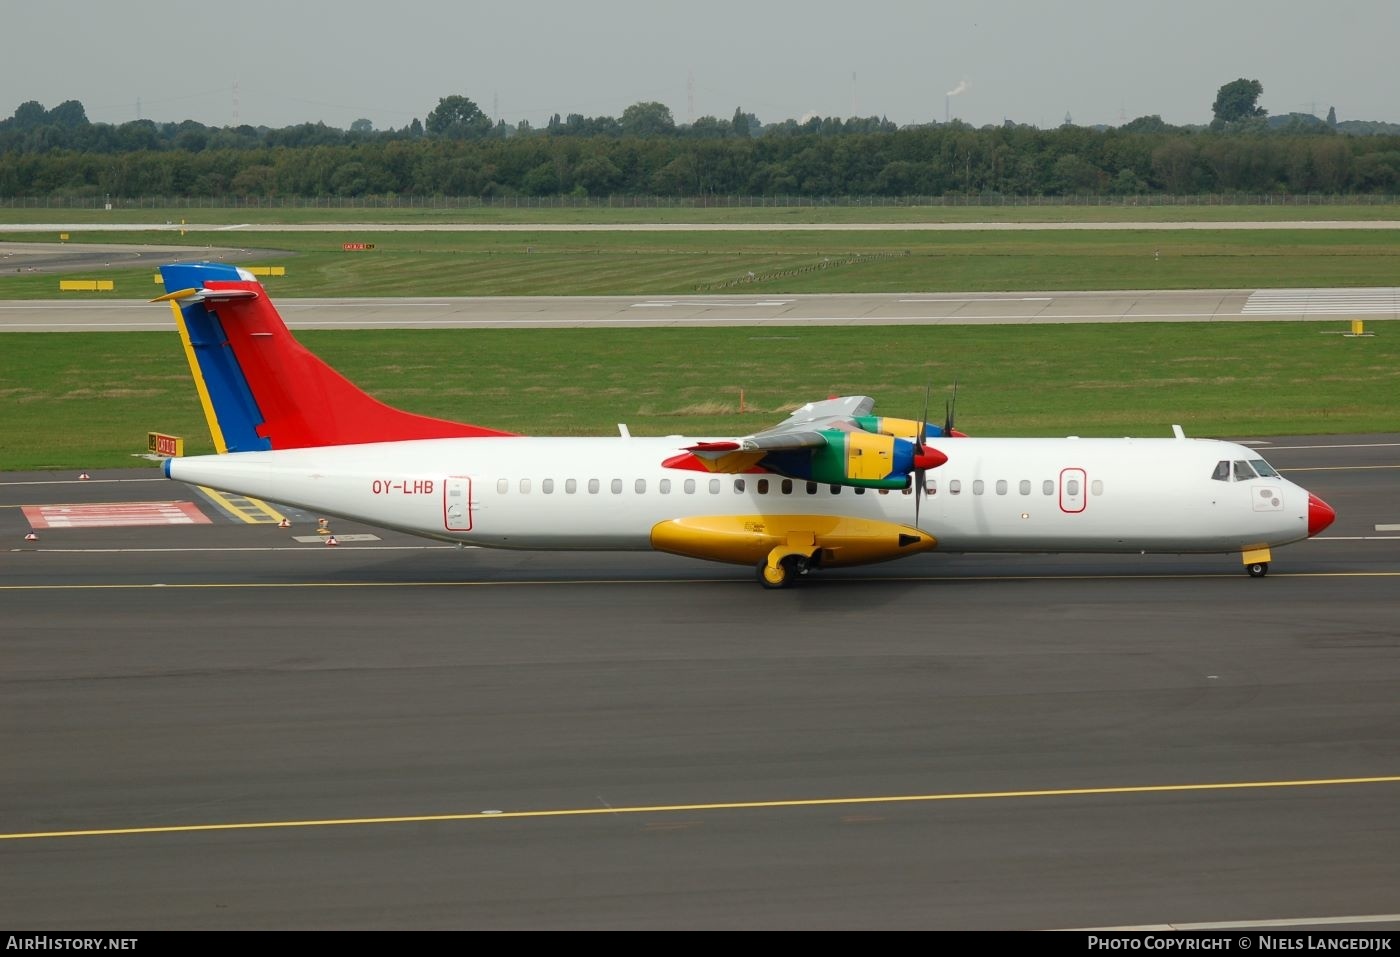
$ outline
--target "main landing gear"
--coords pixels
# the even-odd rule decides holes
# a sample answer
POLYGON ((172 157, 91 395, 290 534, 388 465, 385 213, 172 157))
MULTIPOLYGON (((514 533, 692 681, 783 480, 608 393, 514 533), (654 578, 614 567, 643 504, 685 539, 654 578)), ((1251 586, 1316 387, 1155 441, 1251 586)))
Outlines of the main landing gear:
POLYGON ((1246 569, 1249 576, 1255 578, 1262 578, 1267 574, 1269 566, 1269 562, 1254 562, 1246 565, 1246 569))
POLYGON ((780 558, 775 567, 766 560, 757 565, 757 579, 765 588, 778 589, 791 587, 799 578, 806 575, 810 569, 809 561, 805 556, 798 554, 790 554, 780 558))

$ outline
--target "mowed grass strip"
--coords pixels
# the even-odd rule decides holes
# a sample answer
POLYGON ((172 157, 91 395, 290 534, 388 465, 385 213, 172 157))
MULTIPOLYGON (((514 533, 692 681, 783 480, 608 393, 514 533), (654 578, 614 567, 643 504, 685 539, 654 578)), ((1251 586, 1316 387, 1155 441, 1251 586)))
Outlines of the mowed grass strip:
MULTIPOLYGON (((326 331, 300 333, 303 342, 359 385, 387 403, 421 413, 537 435, 616 435, 619 422, 638 435, 739 435, 772 425, 801 403, 838 394, 871 394, 881 414, 918 418, 926 384, 934 386, 932 420, 941 421, 952 382, 958 381, 958 426, 973 435, 1168 436, 1174 422, 1196 437, 1247 437, 1283 434, 1400 431, 1400 321, 1367 322, 1373 338, 1346 338, 1344 319, 1335 324, 1298 322, 964 327, 693 329, 326 331)), ((186 437, 188 454, 213 451, 182 351, 174 333, 13 333, 0 336, 0 470, 140 466, 148 430, 186 437)))
MULTIPOLYGON (((1010 196, 1002 205, 837 205, 813 199, 797 205, 623 206, 627 198, 620 198, 614 207, 599 199, 591 206, 540 207, 529 197, 518 199, 518 205, 446 208, 442 200, 418 198, 419 203, 439 202, 436 208, 425 205, 375 209, 349 204, 341 208, 315 207, 229 208, 185 207, 101 210, 59 206, 0 209, 0 224, 100 223, 168 225, 191 224, 227 225, 246 224, 363 223, 423 224, 456 223, 505 224, 548 224, 722 223, 736 224, 807 223, 906 223, 1049 222, 1255 222, 1400 220, 1400 205, 1308 203, 1308 196, 1269 205, 1154 205, 1153 197, 1119 199, 1110 203, 1072 202, 1060 205, 1031 205, 1010 196)), ((739 200, 720 197, 712 202, 737 204, 739 200)), ((1177 200, 1167 196, 1157 202, 1177 200)))
MULTIPOLYGON (((896 229, 875 231, 452 233, 433 232, 188 234, 142 232, 120 235, 127 242, 186 245, 191 258, 218 258, 210 243, 236 244, 242 249, 281 250, 250 264, 286 265, 287 275, 266 280, 271 294, 284 297, 395 296, 654 295, 994 291, 1392 286, 1400 275, 1400 242, 1390 229, 1328 230, 1004 231, 922 232, 896 229), (373 250, 346 252, 343 242, 373 241, 373 250)), ((85 298, 143 298, 161 291, 152 281, 159 258, 148 267, 83 269, 83 278, 115 279, 115 294, 80 294, 85 298)), ((59 299, 57 275, 0 274, 0 299, 59 299)), ((72 242, 112 242, 115 234, 73 234, 72 242)), ((47 241, 50 237, 16 233, 14 240, 47 241)))

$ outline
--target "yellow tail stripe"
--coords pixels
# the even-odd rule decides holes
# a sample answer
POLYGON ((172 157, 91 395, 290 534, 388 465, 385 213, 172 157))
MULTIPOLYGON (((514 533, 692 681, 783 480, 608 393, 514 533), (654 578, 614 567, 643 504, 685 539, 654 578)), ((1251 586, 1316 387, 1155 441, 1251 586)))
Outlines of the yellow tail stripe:
MULTIPOLYGON (((177 301, 172 298, 170 304, 185 353, 216 451, 220 454, 227 453, 227 446, 221 431, 208 389, 191 341, 186 323, 177 301)), ((169 296, 178 296, 182 293, 174 293, 169 296)))

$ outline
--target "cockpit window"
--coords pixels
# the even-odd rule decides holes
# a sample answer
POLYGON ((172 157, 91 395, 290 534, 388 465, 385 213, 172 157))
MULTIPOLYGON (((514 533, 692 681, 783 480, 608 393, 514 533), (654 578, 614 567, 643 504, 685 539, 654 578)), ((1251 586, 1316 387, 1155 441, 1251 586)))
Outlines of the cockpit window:
POLYGON ((1254 460, 1249 460, 1252 466, 1259 476, 1266 477, 1279 477, 1279 473, 1263 459, 1256 459, 1254 460))
POLYGON ((1211 477, 1213 480, 1229 482, 1230 478, 1230 464, 1228 460, 1222 460, 1217 463, 1211 477))
POLYGON ((1234 477, 1236 481, 1248 480, 1257 477, 1249 462, 1242 460, 1237 460, 1233 464, 1234 477))

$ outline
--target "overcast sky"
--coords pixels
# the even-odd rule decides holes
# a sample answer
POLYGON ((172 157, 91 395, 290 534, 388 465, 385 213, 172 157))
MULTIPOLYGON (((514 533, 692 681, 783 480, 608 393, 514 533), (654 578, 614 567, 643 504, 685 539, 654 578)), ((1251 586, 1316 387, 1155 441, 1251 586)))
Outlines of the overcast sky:
POLYGON ((964 3, 906 0, 746 0, 582 0, 575 2, 436 0, 282 0, 105 2, 101 0, 0 0, 0 118, 31 99, 49 108, 76 98, 94 122, 122 123, 136 118, 277 127, 319 121, 342 129, 365 117, 378 129, 396 128, 425 117, 443 95, 465 94, 491 116, 541 127, 553 113, 619 116, 630 103, 654 100, 667 104, 679 124, 707 114, 727 118, 740 106, 766 123, 809 116, 883 115, 900 124, 959 118, 977 126, 1009 120, 1041 126, 1110 124, 1155 113, 1171 124, 1208 123, 1218 87, 1242 76, 1263 83, 1260 105, 1272 115, 1336 109, 1338 119, 1400 121, 1400 0, 1162 0, 968 0, 964 3))

